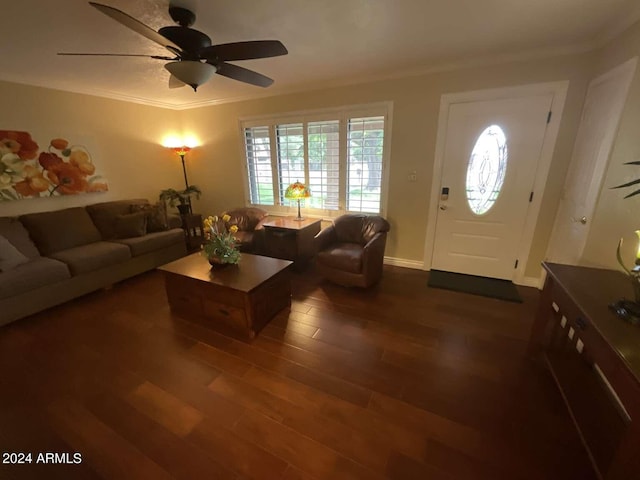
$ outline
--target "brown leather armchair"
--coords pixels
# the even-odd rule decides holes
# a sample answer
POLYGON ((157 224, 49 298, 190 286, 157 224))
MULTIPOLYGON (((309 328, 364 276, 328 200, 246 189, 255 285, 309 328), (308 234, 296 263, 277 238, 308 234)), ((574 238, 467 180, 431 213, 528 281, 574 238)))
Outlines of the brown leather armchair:
POLYGON ((240 251, 250 253, 263 254, 265 250, 264 245, 264 230, 262 224, 268 216, 267 212, 259 208, 253 207, 240 207, 224 212, 223 215, 228 214, 231 218, 227 223, 227 227, 234 225, 238 226, 238 232, 234 235, 239 241, 239 247, 240 251))
POLYGON ((346 214, 336 219, 331 226, 321 231, 315 238, 318 252, 316 262, 318 271, 329 280, 341 285, 348 286, 369 287, 379 280, 382 273, 384 252, 386 243, 386 237, 391 225, 382 217, 359 214, 346 214))

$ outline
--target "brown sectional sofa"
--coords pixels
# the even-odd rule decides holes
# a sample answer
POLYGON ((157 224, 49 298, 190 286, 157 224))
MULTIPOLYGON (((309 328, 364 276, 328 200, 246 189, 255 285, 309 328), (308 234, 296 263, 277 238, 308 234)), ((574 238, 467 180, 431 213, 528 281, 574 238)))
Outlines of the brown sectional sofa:
POLYGON ((118 238, 114 226, 121 218, 129 213, 132 205, 147 204, 145 199, 134 199, 109 202, 48 212, 30 214, 19 217, 0 217, 0 237, 6 238, 26 259, 16 266, 0 273, 0 326, 146 271, 186 255, 184 234, 178 217, 169 218, 168 229, 129 238, 118 238))

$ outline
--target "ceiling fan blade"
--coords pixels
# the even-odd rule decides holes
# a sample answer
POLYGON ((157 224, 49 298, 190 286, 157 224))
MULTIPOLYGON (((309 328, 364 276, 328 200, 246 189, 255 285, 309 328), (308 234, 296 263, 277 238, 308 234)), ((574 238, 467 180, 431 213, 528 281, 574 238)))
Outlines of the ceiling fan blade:
POLYGON ((153 55, 139 54, 129 54, 107 53, 74 53, 60 52, 56 55, 67 56, 105 56, 128 57, 143 57, 162 60, 171 61, 178 60, 178 57, 170 57, 153 55))
POLYGON ((237 42, 224 44, 214 45, 204 48, 199 52, 201 57, 212 61, 231 61, 255 59, 286 55, 288 52, 285 46, 278 40, 264 40, 262 41, 255 41, 237 42))
POLYGON ((170 89, 173 89, 183 87, 187 85, 172 74, 171 74, 169 78, 169 83, 168 85, 170 89))
POLYGON ((257 86, 263 87, 267 87, 273 84, 274 80, 259 73, 230 63, 221 62, 215 66, 218 68, 216 73, 227 77, 236 80, 257 86))
POLYGON ((89 2, 89 4, 101 12, 134 31, 154 42, 166 48, 175 53, 180 52, 180 47, 173 42, 138 20, 123 12, 115 8, 94 2, 89 2))

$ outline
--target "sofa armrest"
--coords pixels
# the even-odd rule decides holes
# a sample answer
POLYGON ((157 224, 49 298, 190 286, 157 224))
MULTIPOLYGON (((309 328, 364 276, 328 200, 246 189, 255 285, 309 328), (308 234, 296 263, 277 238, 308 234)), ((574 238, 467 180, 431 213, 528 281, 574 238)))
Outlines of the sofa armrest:
POLYGON ((267 215, 266 215, 257 223, 254 229, 254 231, 264 230, 264 223, 265 223, 271 220, 269 216, 267 215))
POLYGON ((317 253, 318 252, 325 249, 331 244, 337 242, 337 235, 335 229, 336 228, 332 225, 320 231, 314 238, 314 245, 317 253))
POLYGON ((384 258, 384 252, 386 244, 386 239, 387 235, 386 232, 377 232, 363 248, 363 273, 365 276, 381 274, 384 258))

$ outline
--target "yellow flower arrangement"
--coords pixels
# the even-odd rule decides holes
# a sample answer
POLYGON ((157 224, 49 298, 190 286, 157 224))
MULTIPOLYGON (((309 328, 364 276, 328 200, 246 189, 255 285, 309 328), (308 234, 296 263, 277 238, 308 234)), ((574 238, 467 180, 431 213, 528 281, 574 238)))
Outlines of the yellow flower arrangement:
POLYGON ((240 259, 240 252, 237 247, 238 240, 233 236, 239 230, 236 225, 227 226, 232 217, 226 214, 221 217, 215 216, 210 216, 204 219, 203 224, 205 231, 206 240, 203 246, 202 254, 210 260, 210 262, 225 264, 237 264, 240 259))

